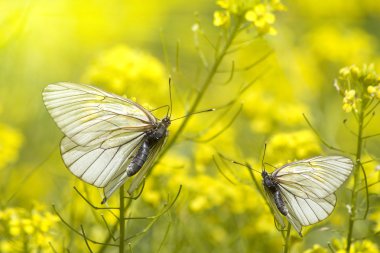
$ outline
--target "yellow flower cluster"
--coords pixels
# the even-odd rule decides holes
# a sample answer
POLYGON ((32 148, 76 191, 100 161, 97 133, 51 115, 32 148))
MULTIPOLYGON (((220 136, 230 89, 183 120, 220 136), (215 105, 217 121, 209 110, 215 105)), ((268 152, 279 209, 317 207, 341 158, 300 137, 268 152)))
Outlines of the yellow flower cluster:
POLYGON ((370 95, 370 96, 375 97, 378 99, 380 99, 380 84, 379 84, 376 86, 369 85, 367 88, 367 90, 370 95))
POLYGON ((259 3, 247 0, 218 0, 217 3, 223 10, 219 10, 214 12, 213 24, 219 27, 223 26, 228 27, 231 22, 231 16, 242 17, 247 21, 253 25, 257 30, 260 35, 270 34, 271 35, 276 35, 276 30, 272 25, 274 24, 276 19, 273 13, 276 11, 283 11, 287 8, 279 1, 281 0, 266 1, 263 3, 259 3))
POLYGON ((315 135, 311 130, 307 129, 305 130, 301 130, 290 132, 279 133, 272 136, 267 144, 267 151, 265 160, 274 165, 280 163, 282 164, 288 162, 288 159, 291 157, 297 160, 306 158, 317 155, 321 154, 321 148, 319 144, 319 141, 315 135))
POLYGON ((355 95, 356 93, 356 91, 354 90, 345 90, 345 95, 343 99, 343 107, 342 107, 345 112, 351 112, 352 110, 357 111, 357 107, 356 104, 357 104, 355 95))
POLYGON ((304 113, 308 114, 308 108, 303 104, 298 101, 280 98, 274 96, 272 97, 260 90, 256 90, 253 92, 247 93, 244 97, 245 104, 244 111, 253 119, 250 125, 253 131, 259 133, 269 133, 280 127, 289 127, 300 126, 305 123, 302 114, 304 113), (281 107, 277 105, 281 103, 281 107))
MULTIPOLYGON (((183 189, 192 195, 188 200, 188 207, 191 212, 204 212, 213 208, 222 207, 228 205, 232 212, 237 213, 241 213, 255 207, 250 204, 257 202, 260 197, 251 189, 247 190, 245 186, 239 184, 235 185, 228 182, 216 168, 213 157, 218 151, 222 152, 226 150, 219 148, 215 149, 209 144, 196 144, 194 147, 195 156, 193 160, 181 154, 169 153, 161 163, 156 166, 152 173, 152 177, 147 182, 142 197, 145 201, 151 204, 158 205, 163 201, 162 197, 166 196, 156 190, 162 188, 162 185, 166 185, 162 192, 174 192, 178 189, 179 185, 183 185, 183 189), (151 185, 158 181, 158 186, 151 185), (249 201, 244 201, 248 199, 252 199, 249 201)), ((220 147, 233 147, 234 134, 231 132, 227 135, 223 135, 216 141, 215 146, 220 147)), ((231 174, 244 178, 247 182, 251 181, 245 168, 239 166, 237 171, 231 174)))
MULTIPOLYGON (((357 241, 351 245, 350 253, 378 253, 380 252, 378 246, 373 242, 369 240, 360 240, 362 241, 357 241)), ((335 238, 332 242, 332 246, 336 253, 345 253, 346 251, 347 243, 345 238, 339 240, 335 238)))
POLYGON ((350 66, 342 68, 339 72, 339 77, 335 81, 334 85, 343 97, 343 105, 342 107, 345 112, 352 112, 357 113, 361 110, 366 110, 371 103, 373 99, 380 99, 380 78, 377 74, 374 69, 374 64, 364 65, 361 69, 355 65, 350 66))
POLYGON ((4 168, 4 167, 18 159, 18 153, 23 141, 23 137, 21 133, 14 129, 4 124, 0 123, 0 169, 4 168))
MULTIPOLYGON (((378 246, 373 242, 369 240, 361 240, 363 241, 358 241, 353 244, 352 245, 350 249, 350 253, 378 253, 380 252, 378 246)), ((347 242, 346 244, 346 239, 334 239, 332 242, 332 247, 336 253, 344 253, 346 252, 347 242)), ((316 244, 310 249, 305 250, 304 253, 325 253, 330 252, 330 249, 324 247, 320 245, 316 244)))
MULTIPOLYGON (((145 52, 131 48, 125 45, 118 45, 100 54, 85 72, 82 79, 84 83, 103 85, 108 90, 117 94, 125 94, 129 96, 135 96, 142 93, 144 94, 143 98, 150 102, 162 102, 162 97, 167 97, 168 91, 168 86, 162 84, 168 83, 168 76, 166 75, 164 66, 159 60, 145 52)), ((141 101, 139 103, 143 104, 141 101)))
POLYGON ((246 12, 245 16, 246 20, 247 20, 253 23, 253 24, 257 29, 260 35, 261 34, 265 34, 276 35, 277 31, 272 27, 275 21, 275 16, 268 7, 267 5, 261 4, 257 4, 253 9, 246 12))
POLYGON ((310 249, 306 249, 308 250, 303 251, 303 253, 328 253, 329 251, 325 248, 318 244, 314 244, 312 248, 310 249))
POLYGON ((49 243, 54 242, 53 229, 59 219, 57 216, 46 210, 46 208, 41 206, 35 206, 31 211, 21 208, 7 208, 0 211, 0 232, 3 236, 0 240, 0 252, 45 252, 41 249, 45 250, 50 249, 49 243))

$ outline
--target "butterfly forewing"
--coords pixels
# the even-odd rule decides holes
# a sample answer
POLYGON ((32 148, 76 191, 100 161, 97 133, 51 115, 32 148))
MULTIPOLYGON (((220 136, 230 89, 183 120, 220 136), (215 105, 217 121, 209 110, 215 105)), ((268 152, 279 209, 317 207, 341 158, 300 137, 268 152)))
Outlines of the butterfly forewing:
POLYGON ((59 127, 67 137, 79 145, 84 146, 92 146, 103 142, 106 140, 128 132, 139 132, 149 130, 157 121, 155 117, 141 106, 134 102, 125 98, 111 94, 90 86, 67 83, 49 84, 45 89, 43 93, 43 99, 48 110, 59 127))
POLYGON ((326 157, 317 157, 288 164, 278 169, 271 175, 276 178, 276 179, 282 188, 301 198, 324 198, 335 192, 343 183, 347 179, 351 172, 353 167, 352 161, 348 158, 340 156, 330 156, 326 157))

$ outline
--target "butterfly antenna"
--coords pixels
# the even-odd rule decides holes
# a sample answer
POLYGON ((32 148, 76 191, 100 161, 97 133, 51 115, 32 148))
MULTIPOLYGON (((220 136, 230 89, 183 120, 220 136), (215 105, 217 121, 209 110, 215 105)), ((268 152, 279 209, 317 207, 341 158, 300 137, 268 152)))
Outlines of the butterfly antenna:
POLYGON ((170 120, 173 121, 187 117, 191 116, 192 115, 201 113, 214 111, 217 109, 211 108, 213 109, 209 109, 196 112, 191 113, 177 118, 170 120))
POLYGON ((262 166, 264 172, 265 170, 265 165, 264 161, 265 157, 266 149, 267 144, 265 142, 264 146, 264 150, 262 160, 262 166))
POLYGON ((167 113, 167 117, 171 118, 172 112, 172 91, 171 80, 171 76, 169 76, 169 94, 170 102, 170 106, 167 113))

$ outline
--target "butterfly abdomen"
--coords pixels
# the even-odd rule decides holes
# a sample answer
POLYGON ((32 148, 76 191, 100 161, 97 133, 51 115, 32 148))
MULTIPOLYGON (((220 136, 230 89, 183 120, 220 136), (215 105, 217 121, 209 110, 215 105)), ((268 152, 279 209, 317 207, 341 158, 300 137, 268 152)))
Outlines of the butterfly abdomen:
POLYGON ((161 139, 166 137, 168 132, 167 129, 168 125, 170 125, 170 119, 164 119, 164 120, 160 122, 154 130, 147 132, 146 133, 146 137, 127 169, 127 173, 128 177, 135 175, 142 167, 146 161, 148 157, 150 151, 161 139))
POLYGON ((285 216, 288 214, 288 211, 286 207, 279 188, 278 183, 274 180, 272 176, 270 175, 265 171, 263 171, 262 174, 263 180, 263 184, 266 189, 271 193, 273 197, 273 201, 274 201, 277 208, 280 212, 282 214, 285 216))
POLYGON ((130 164, 127 169, 127 173, 128 177, 135 175, 142 167, 146 161, 149 153, 150 148, 149 145, 148 140, 145 140, 140 147, 137 152, 135 156, 132 160, 130 164))
POLYGON ((273 195, 274 199, 274 201, 277 207, 281 214, 284 214, 282 215, 287 216, 288 212, 288 211, 282 198, 280 190, 276 190, 278 191, 275 191, 273 195))

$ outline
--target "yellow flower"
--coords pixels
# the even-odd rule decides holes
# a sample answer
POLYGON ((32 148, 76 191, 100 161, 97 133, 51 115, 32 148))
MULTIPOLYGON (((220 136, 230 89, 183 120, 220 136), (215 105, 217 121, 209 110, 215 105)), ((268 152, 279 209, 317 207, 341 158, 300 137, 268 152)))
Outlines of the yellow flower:
POLYGON ((25 219, 25 218, 21 220, 21 225, 22 227, 24 232, 29 235, 33 233, 35 230, 35 228, 32 223, 32 220, 28 219, 25 219))
POLYGON ((356 91, 352 89, 350 90, 345 90, 345 95, 343 99, 343 105, 342 107, 344 111, 348 113, 352 111, 352 110, 356 111, 357 110, 356 101, 357 103, 356 95, 356 91))
POLYGON ((274 35, 277 33, 275 29, 271 26, 275 21, 275 15, 268 9, 266 5, 262 4, 257 4, 253 9, 246 12, 245 16, 246 20, 251 21, 253 24, 258 30, 260 34, 269 34, 274 35))
POLYGON ((100 56, 95 59, 94 63, 90 65, 83 76, 82 81, 85 83, 96 84, 105 86, 110 91, 121 95, 125 94, 129 97, 139 94, 144 94, 143 99, 144 99, 155 107, 162 104, 163 98, 167 98, 168 90, 168 79, 163 65, 158 59, 143 51, 131 48, 125 45, 119 45, 103 52, 100 56))
MULTIPOLYGON (((379 249, 375 243, 369 240, 364 240, 360 241, 355 241, 351 246, 350 253, 379 253, 379 249)), ((342 253, 346 252, 347 243, 345 238, 339 240, 335 238, 332 242, 332 246, 336 251, 337 252, 342 253)))
POLYGON ((239 15, 243 10, 244 12, 244 8, 246 4, 246 1, 244 0, 219 0, 216 2, 221 8, 225 9, 228 13, 231 12, 231 13, 239 15))
POLYGON ((230 16, 229 12, 225 11, 215 11, 214 14, 213 24, 218 27, 220 26, 227 25, 229 24, 230 20, 230 16))
POLYGON ((328 250, 324 248, 320 245, 318 244, 314 244, 312 248, 310 249, 305 250, 303 253, 327 253, 328 251, 328 250))
POLYGON ((0 124, 0 169, 4 168, 6 166, 10 163, 16 161, 18 158, 18 153, 23 141, 23 137, 21 133, 14 129, 4 124, 0 124))
POLYGON ((321 153, 321 149, 317 138, 311 130, 307 129, 308 130, 302 130, 286 133, 279 133, 272 136, 268 143, 267 148, 267 155, 266 160, 270 163, 274 165, 280 163, 282 164, 289 161, 289 159, 302 159, 317 155, 321 153))
POLYGON ((354 90, 346 90, 345 93, 345 97, 347 100, 351 100, 355 98, 356 91, 354 90))
POLYGON ((270 3, 271 6, 273 10, 280 11, 285 11, 287 10, 286 6, 283 5, 280 0, 272 0, 270 3))
POLYGON ((375 97, 379 99, 380 99, 380 85, 375 86, 369 85, 367 88, 367 92, 371 95, 369 96, 375 97))
POLYGON ((356 78, 360 77, 361 73, 360 69, 355 65, 353 65, 350 67, 350 71, 354 79, 355 78, 356 78))
POLYGON ((348 67, 343 67, 345 68, 341 68, 339 71, 339 75, 342 77, 340 78, 348 78, 350 74, 350 68, 348 67))
POLYGON ((228 0, 218 0, 217 2, 217 6, 218 5, 223 8, 226 9, 228 9, 230 5, 230 4, 228 0))
POLYGON ((1 241, 0 244, 0 252, 8 253, 9 252, 14 252, 11 242, 7 241, 1 241))
POLYGON ((343 111, 347 113, 348 113, 352 112, 353 108, 354 107, 350 104, 346 103, 344 103, 342 107, 343 111))
MULTIPOLYGON (((40 250, 42 248, 44 249, 49 247, 48 242, 57 238, 52 238, 53 226, 58 222, 59 218, 55 215, 46 210, 46 207, 38 206, 39 207, 34 206, 34 208, 30 210, 22 208, 6 208, 0 212, 0 231, 2 231, 2 239, 12 241, 12 245, 4 245, 12 247, 12 252, 20 252, 15 250, 21 245, 28 244, 28 252, 45 252, 40 250)), ((6 250, 2 250, 3 245, 0 245, 0 252, 7 252, 6 250)))
POLYGON ((372 96, 375 94, 376 90, 377 90, 375 86, 371 86, 371 85, 367 87, 367 92, 372 96))
POLYGON ((15 217, 16 218, 11 219, 9 222, 9 232, 12 236, 16 237, 20 235, 21 233, 20 221, 19 219, 15 217))
POLYGON ((198 212, 202 211, 206 209, 208 209, 208 202, 209 202, 205 196, 197 196, 196 198, 192 199, 189 205, 190 210, 195 211, 193 212, 198 212))

